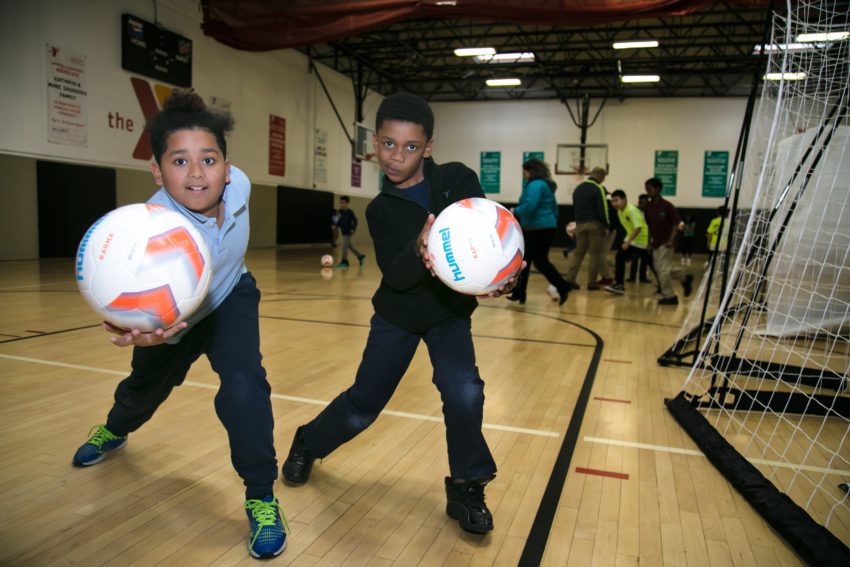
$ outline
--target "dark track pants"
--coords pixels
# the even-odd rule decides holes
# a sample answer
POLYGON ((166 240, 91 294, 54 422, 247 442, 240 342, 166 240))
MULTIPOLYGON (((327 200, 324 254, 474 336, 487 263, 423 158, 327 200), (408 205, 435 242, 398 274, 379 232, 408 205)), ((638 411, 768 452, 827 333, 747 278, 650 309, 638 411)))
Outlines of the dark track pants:
POLYGON ((370 332, 354 384, 338 396, 313 420, 304 427, 303 434, 309 452, 316 457, 323 458, 370 426, 389 401, 410 364, 420 340, 425 340, 434 371, 432 380, 440 392, 442 401, 451 478, 468 480, 490 478, 496 473, 496 466, 481 430, 483 417, 484 387, 476 366, 469 317, 442 327, 436 327, 423 334, 411 333, 389 323, 376 314, 372 316, 370 332))
MULTIPOLYGON (((131 375, 117 385, 114 404, 108 415, 106 427, 116 435, 125 435, 139 429, 154 413, 175 387, 182 383, 192 363, 204 353, 220 379, 220 386, 214 402, 217 415, 228 433, 233 466, 244 482, 248 498, 260 497, 271 493, 277 474, 277 465, 273 440, 273 418, 270 397, 271 392, 262 363, 259 347, 258 308, 260 293, 251 274, 246 273, 223 303, 212 313, 190 328, 178 343, 134 348, 131 375)), ((198 439, 202 439, 204 432, 197 431, 198 439)))
POLYGON ((528 281, 532 264, 546 279, 550 284, 554 285, 560 294, 569 293, 569 285, 549 260, 549 251, 556 232, 555 228, 548 229, 524 230, 525 252, 524 258, 527 263, 526 267, 519 275, 517 284, 512 293, 513 297, 524 300, 526 297, 528 281))
MULTIPOLYGON (((652 267, 652 261, 651 256, 648 251, 631 245, 627 250, 619 249, 616 254, 615 261, 615 283, 623 285, 624 281, 626 266, 626 262, 632 262, 632 266, 636 268, 637 262, 641 262, 642 267, 647 265, 652 267)), ((641 271, 641 279, 646 279, 646 271, 644 267, 641 271)), ((631 275, 632 279, 634 279, 634 275, 631 275)))

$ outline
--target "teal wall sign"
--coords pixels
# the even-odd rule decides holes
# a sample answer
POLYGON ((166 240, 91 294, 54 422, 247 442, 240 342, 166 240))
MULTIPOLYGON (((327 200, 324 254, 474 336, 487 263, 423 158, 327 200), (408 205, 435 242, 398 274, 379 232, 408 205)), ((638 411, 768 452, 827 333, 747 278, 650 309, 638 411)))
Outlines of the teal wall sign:
POLYGON ((479 176, 482 189, 485 193, 500 193, 500 188, 501 152, 480 152, 480 172, 479 176))
POLYGON ((702 197, 725 197, 728 177, 729 151, 705 151, 704 158, 704 162, 702 192, 702 197))
POLYGON ((662 182, 662 195, 667 196, 675 196, 676 192, 678 165, 678 150, 655 150, 654 176, 662 182))

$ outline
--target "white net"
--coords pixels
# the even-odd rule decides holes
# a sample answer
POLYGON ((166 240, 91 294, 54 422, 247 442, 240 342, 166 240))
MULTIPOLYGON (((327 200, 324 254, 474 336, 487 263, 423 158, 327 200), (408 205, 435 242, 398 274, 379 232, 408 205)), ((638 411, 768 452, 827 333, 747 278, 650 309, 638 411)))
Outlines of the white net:
POLYGON ((728 239, 729 268, 724 282, 721 260, 711 281, 706 277, 679 338, 687 336, 705 320, 698 353, 683 390, 698 401, 707 420, 778 488, 846 544, 850 544, 850 498, 841 485, 850 482, 850 399, 847 382, 850 365, 850 196, 850 126, 848 122, 850 47, 847 2, 798 2, 774 18, 768 53, 768 75, 782 80, 765 80, 752 122, 744 170, 734 204, 732 236, 728 239))

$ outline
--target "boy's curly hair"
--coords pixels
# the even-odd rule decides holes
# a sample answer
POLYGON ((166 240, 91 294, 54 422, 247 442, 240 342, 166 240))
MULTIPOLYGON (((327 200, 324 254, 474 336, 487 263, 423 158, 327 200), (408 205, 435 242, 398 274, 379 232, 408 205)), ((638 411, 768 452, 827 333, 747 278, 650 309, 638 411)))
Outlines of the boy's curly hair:
POLYGON ((170 96, 165 99, 162 110, 155 115, 147 122, 146 129, 149 134, 154 157, 158 165, 166 148, 169 135, 178 130, 195 129, 207 130, 214 135, 224 157, 226 157, 227 151, 225 134, 233 129, 234 119, 230 113, 208 109, 202 98, 192 89, 175 89, 170 96))
POLYGON ((410 122, 422 126, 427 140, 432 139, 434 126, 434 118, 432 110, 425 100, 415 95, 404 92, 388 95, 380 104, 377 113, 375 130, 379 131, 384 121, 393 120, 410 122))

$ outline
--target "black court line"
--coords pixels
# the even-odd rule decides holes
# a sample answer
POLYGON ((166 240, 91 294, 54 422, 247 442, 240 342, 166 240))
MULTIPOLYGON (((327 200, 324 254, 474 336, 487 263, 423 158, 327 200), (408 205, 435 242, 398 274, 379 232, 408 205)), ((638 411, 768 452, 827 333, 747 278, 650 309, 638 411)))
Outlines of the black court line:
MULTIPOLYGON (((571 346, 589 348, 595 348, 595 345, 538 339, 532 339, 517 337, 511 337, 484 335, 472 333, 473 338, 481 338, 511 341, 558 345, 559 346, 571 346)), ((346 326, 364 328, 370 328, 370 324, 318 320, 280 316, 260 316, 261 319, 268 319, 320 324, 346 326)))
MULTIPOLYGON (((278 292, 263 292, 264 295, 285 295, 290 297, 279 297, 272 299, 264 298, 262 303, 282 302, 286 302, 298 300, 324 300, 328 299, 341 300, 371 300, 371 296, 317 295, 319 294, 278 292)), ((572 312, 562 312, 563 315, 573 315, 578 317, 598 319, 652 326, 680 329, 682 325, 677 325, 657 322, 596 315, 586 313, 572 312)), ((516 312, 524 312, 534 314, 538 312, 525 309, 508 304, 502 305, 489 305, 485 303, 479 303, 480 308, 498 309, 516 312)), ((495 297, 493 300, 498 301, 495 297)))
POLYGON ((28 336, 19 337, 5 340, 0 340, 0 344, 3 344, 26 340, 39 339, 51 336, 56 335, 83 330, 102 327, 100 323, 97 324, 64 329, 28 336))
POLYGON ((604 346, 602 338, 592 330, 576 323, 558 317, 536 314, 545 317, 554 319, 577 327, 585 331, 595 339, 596 343, 595 349, 560 449, 518 563, 518 567, 528 567, 537 566, 541 564, 550 534, 578 438, 583 419, 604 346))

